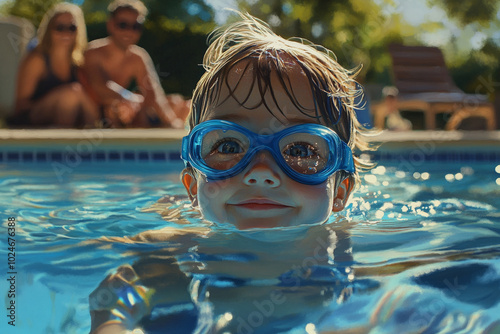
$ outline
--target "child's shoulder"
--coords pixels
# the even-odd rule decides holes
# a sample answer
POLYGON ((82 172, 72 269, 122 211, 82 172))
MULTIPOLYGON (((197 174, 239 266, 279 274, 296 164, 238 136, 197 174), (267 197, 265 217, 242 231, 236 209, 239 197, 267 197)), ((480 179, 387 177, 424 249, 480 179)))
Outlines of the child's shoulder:
POLYGON ((173 241, 177 241, 180 239, 186 239, 208 235, 211 230, 207 227, 191 227, 184 226, 180 227, 165 227, 161 229, 157 230, 150 230, 144 231, 130 238, 130 240, 137 242, 156 242, 173 241))
POLYGON ((181 227, 165 227, 158 230, 147 230, 139 233, 133 236, 122 236, 124 237, 113 236, 109 237, 105 236, 85 242, 82 244, 117 243, 129 244, 138 243, 145 243, 166 242, 170 241, 175 242, 185 242, 193 238, 208 236, 211 230, 205 227, 187 227, 183 226, 181 227))

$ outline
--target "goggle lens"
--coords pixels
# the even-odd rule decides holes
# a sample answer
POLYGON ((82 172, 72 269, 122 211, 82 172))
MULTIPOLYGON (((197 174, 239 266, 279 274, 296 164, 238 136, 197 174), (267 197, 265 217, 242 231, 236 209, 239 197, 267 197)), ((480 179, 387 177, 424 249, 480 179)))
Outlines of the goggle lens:
MULTIPOLYGON (((282 138, 279 142, 280 153, 287 165, 292 169, 299 173, 306 175, 316 174, 322 171, 326 168, 328 162, 330 151, 328 143, 322 138, 316 135, 308 133, 292 133, 282 138)), ((244 134, 234 130, 215 129, 205 133, 201 141, 201 157, 206 165, 211 168, 218 170, 229 170, 238 164, 245 156, 249 150, 251 145, 250 139, 244 134)))
POLYGON ((309 133, 293 133, 281 139, 279 145, 281 154, 288 166, 292 169, 301 174, 309 175, 316 174, 324 170, 327 166, 329 155, 329 145, 323 138, 309 133))
POLYGON ((218 170, 227 170, 235 166, 245 155, 250 145, 249 139, 243 134, 237 131, 217 129, 208 132, 203 136, 201 150, 201 157, 208 167, 218 170))

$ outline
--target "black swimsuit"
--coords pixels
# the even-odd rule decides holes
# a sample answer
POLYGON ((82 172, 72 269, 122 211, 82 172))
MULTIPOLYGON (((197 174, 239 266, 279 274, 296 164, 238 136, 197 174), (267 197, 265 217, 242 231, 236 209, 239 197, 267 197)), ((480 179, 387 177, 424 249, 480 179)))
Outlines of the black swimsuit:
MULTIPOLYGON (((43 55, 47 70, 47 74, 38 82, 34 92, 31 97, 30 100, 34 102, 39 100, 42 98, 52 90, 60 86, 78 81, 77 76, 77 67, 74 65, 72 65, 69 79, 63 80, 56 76, 53 70, 51 65, 49 56, 46 54, 43 55)), ((33 125, 30 122, 30 114, 31 110, 25 110, 19 111, 8 118, 8 124, 12 126, 33 125)))
POLYGON ((72 65, 70 76, 69 80, 62 80, 55 75, 51 66, 50 59, 48 55, 44 55, 45 62, 47 70, 47 75, 41 79, 38 83, 34 92, 31 98, 32 101, 36 101, 43 97, 53 89, 66 84, 77 82, 77 70, 76 66, 72 65))

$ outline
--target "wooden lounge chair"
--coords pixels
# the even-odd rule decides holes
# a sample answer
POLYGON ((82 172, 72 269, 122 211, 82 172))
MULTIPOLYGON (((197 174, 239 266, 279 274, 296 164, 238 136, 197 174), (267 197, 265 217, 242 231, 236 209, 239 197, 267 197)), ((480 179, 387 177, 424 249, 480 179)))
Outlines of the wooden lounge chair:
MULTIPOLYGON (((486 96, 477 94, 467 94, 460 90, 454 83, 445 64, 443 55, 440 49, 435 47, 391 45, 389 51, 392 59, 394 84, 399 90, 397 109, 402 110, 422 110, 425 118, 425 129, 430 130, 435 129, 436 113, 450 113, 451 116, 444 127, 448 130, 456 129, 463 120, 468 117, 475 116, 486 118, 487 130, 496 130, 496 124, 493 104, 489 102, 486 96)), ((375 106, 373 110, 376 127, 383 128, 386 114, 386 109, 382 103, 375 106)))

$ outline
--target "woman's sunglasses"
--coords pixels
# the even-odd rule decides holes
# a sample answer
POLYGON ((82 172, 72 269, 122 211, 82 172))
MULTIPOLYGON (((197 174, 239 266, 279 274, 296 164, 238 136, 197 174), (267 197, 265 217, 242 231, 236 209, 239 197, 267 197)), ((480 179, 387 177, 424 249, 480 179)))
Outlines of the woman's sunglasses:
POLYGON ((115 24, 118 29, 123 30, 129 30, 138 31, 142 31, 143 27, 144 26, 140 23, 136 22, 132 24, 122 21, 123 22, 118 22, 115 24))
POLYGON ((55 25, 54 30, 58 32, 69 32, 73 33, 76 32, 77 28, 77 26, 73 24, 69 25, 59 24, 57 25, 55 25))

